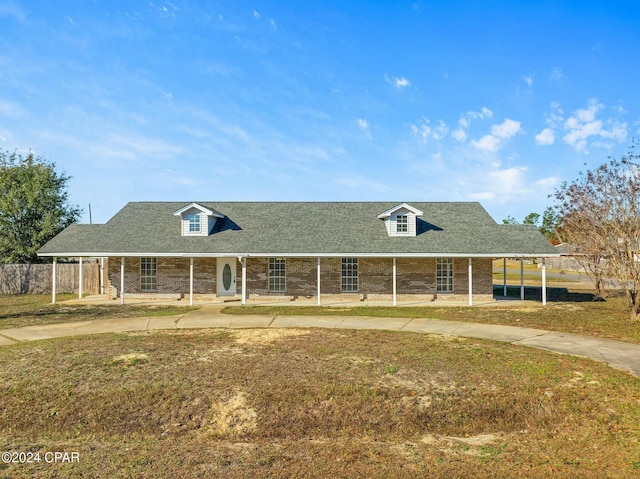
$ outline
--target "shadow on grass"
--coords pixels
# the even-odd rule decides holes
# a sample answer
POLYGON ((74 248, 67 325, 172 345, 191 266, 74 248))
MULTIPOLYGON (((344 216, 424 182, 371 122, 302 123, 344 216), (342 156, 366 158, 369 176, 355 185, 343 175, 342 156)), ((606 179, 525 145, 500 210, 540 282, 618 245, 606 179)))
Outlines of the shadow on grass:
MULTIPOLYGON (((547 287, 547 302, 587 302, 604 301, 604 299, 596 297, 594 293, 583 291, 571 291, 566 288, 558 287, 547 287)), ((525 300, 541 301, 542 295, 542 288, 534 286, 525 286, 525 300)), ((507 286, 507 298, 520 298, 520 286, 507 286)), ((493 291, 495 297, 504 297, 503 292, 503 286, 494 286, 493 291)))

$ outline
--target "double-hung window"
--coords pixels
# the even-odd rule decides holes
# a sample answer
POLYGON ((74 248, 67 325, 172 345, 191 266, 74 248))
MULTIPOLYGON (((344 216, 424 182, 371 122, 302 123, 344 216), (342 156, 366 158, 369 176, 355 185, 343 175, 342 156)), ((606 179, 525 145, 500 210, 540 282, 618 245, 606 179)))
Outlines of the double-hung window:
POLYGON ((396 218, 396 233, 407 233, 408 231, 408 216, 406 215, 398 215, 396 218))
POLYGON ((140 288, 142 292, 146 292, 157 291, 157 258, 153 257, 148 258, 141 258, 140 263, 140 288))
POLYGON ((189 233, 200 233, 201 231, 201 217, 199 213, 192 213, 187 216, 187 218, 189 226, 189 233))
POLYGON ((453 258, 437 258, 436 263, 436 276, 437 292, 453 292, 453 258))
POLYGON ((269 292, 285 292, 286 288, 286 263, 285 258, 269 258, 269 275, 268 279, 269 283, 269 292))
POLYGON ((341 288, 341 292, 358 292, 358 258, 342 258, 341 288))

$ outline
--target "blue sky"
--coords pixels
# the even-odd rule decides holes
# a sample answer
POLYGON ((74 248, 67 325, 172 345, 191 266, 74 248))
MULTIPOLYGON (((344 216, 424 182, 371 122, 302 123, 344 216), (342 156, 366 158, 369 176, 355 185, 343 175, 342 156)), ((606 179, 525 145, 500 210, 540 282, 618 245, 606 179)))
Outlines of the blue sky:
POLYGON ((70 201, 86 209, 82 222, 88 222, 88 204, 92 204, 93 222, 105 222, 127 202, 144 200, 197 201, 480 201, 498 222, 509 215, 521 220, 531 211, 541 212, 552 202, 547 196, 564 181, 576 178, 579 171, 602 164, 610 154, 620 158, 640 131, 639 36, 640 1, 315 1, 126 1, 110 0, 78 1, 0 0, 0 149, 41 154, 72 178, 69 184, 70 201))

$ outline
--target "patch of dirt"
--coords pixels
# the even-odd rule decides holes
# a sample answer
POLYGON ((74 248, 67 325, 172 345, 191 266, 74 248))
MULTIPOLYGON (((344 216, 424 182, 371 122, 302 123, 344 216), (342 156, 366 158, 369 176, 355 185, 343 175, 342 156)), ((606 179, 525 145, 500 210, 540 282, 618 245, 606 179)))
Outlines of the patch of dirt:
POLYGON ((463 437, 453 436, 427 435, 421 438, 420 442, 425 445, 435 447, 441 451, 448 454, 457 454, 462 452, 467 455, 471 455, 476 456, 481 454, 480 448, 489 445, 494 444, 503 440, 503 433, 496 434, 482 434, 473 436, 463 437))
POLYGON ((221 401, 212 405, 210 420, 208 424, 208 430, 216 435, 237 437, 257 430, 257 415, 256 410, 247 406, 247 394, 240 391, 226 401, 221 401))
POLYGON ((253 345, 260 344, 260 345, 269 344, 275 341, 284 338, 305 335, 309 335, 309 330, 287 329, 255 329, 251 330, 234 330, 233 333, 235 337, 236 343, 241 344, 253 345))
POLYGON ((144 353, 130 353, 113 358, 112 363, 117 364, 122 364, 126 366, 132 366, 138 364, 143 363, 148 361, 148 355, 144 353))

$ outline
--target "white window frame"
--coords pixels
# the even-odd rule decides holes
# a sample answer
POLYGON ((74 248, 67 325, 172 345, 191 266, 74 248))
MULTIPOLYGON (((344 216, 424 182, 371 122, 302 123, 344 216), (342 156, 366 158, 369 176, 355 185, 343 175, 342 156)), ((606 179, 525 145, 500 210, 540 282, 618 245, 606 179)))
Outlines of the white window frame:
POLYGON ((141 292, 157 292, 157 258, 153 257, 144 257, 140 259, 140 288, 141 292))
POLYGON ((268 273, 268 292, 278 292, 282 293, 286 291, 286 258, 271 257, 273 258, 269 258, 268 273))
POLYGON ((186 218, 188 225, 188 233, 190 234, 201 233, 202 229, 202 224, 201 217, 200 213, 191 213, 186 216, 186 218))
POLYGON ((454 289, 454 265, 453 258, 445 258, 436 258, 436 291, 440 293, 453 293, 454 289))
POLYGON ((341 279, 341 291, 347 293, 359 292, 359 271, 358 258, 342 258, 341 279))
POLYGON ((396 233, 405 234, 403 233, 408 233, 408 215, 406 214, 396 215, 396 233))

